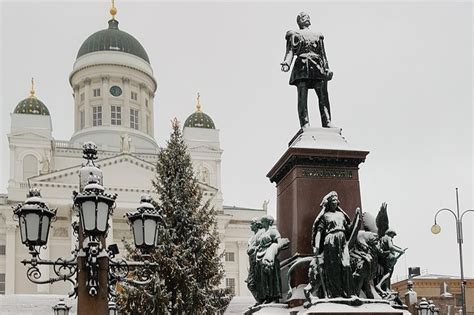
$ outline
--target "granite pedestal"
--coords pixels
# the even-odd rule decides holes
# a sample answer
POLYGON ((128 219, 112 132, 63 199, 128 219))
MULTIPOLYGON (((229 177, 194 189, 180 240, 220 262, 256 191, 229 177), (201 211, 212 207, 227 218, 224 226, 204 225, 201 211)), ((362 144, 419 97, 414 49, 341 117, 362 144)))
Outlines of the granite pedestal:
MULTIPOLYGON (((366 157, 369 152, 352 148, 343 136, 340 128, 303 128, 291 141, 288 148, 266 176, 277 185, 277 225, 282 237, 291 239, 290 249, 279 254, 281 261, 296 255, 312 255, 311 239, 312 225, 320 210, 320 202, 327 193, 334 190, 339 194, 340 205, 352 219, 356 208, 361 206, 361 201, 358 171, 360 163, 364 162, 366 157)), ((308 282, 307 273, 307 267, 295 272, 293 287, 308 282)), ((282 282, 285 283, 286 278, 282 278, 282 282)))

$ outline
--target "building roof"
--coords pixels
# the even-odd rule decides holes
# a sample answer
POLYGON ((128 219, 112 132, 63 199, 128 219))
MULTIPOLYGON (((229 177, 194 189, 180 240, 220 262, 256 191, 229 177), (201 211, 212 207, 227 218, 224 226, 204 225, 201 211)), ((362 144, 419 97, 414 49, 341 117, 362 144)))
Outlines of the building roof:
MULTIPOLYGON (((412 277, 412 281, 414 279, 440 279, 444 280, 448 279, 452 280, 456 280, 460 279, 460 276, 445 275, 437 274, 422 274, 424 275, 420 275, 412 277)), ((470 280, 474 279, 474 278, 466 277, 465 278, 466 280, 470 280)))
POLYGON ((186 120, 184 126, 185 127, 201 128, 212 129, 216 129, 213 121, 211 117, 201 111, 197 111, 189 116, 186 120))
POLYGON ((200 95, 199 92, 197 96, 196 111, 187 118, 184 124, 183 128, 188 127, 196 128, 215 129, 215 125, 211 117, 203 112, 201 108, 200 99, 200 95))
POLYGON ((48 109, 44 103, 34 96, 30 96, 30 97, 24 99, 18 103, 14 110, 15 115, 16 114, 23 114, 44 115, 49 116, 50 114, 48 109))
POLYGON ((149 58, 144 48, 136 38, 126 32, 119 30, 118 26, 119 22, 114 18, 108 21, 109 26, 107 29, 101 30, 89 36, 83 43, 78 51, 77 58, 87 54, 99 51, 118 51, 134 55, 150 63, 149 58))

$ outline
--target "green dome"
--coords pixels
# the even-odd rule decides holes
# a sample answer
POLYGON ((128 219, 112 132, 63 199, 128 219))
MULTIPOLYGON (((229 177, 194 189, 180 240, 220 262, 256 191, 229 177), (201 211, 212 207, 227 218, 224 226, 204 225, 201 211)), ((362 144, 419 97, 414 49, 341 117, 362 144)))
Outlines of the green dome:
POLYGON ((15 114, 23 114, 44 115, 49 116, 50 114, 48 109, 44 103, 35 97, 31 96, 19 102, 14 111, 15 114))
POLYGON ((90 53, 100 51, 119 51, 134 55, 150 63, 149 58, 145 50, 138 40, 131 35, 118 29, 118 21, 114 19, 108 21, 109 26, 108 28, 97 32, 88 37, 81 46, 77 54, 77 58, 90 53))
POLYGON ((198 110, 187 118, 185 122, 184 127, 202 128, 209 129, 215 129, 215 125, 213 121, 210 116, 206 114, 199 110, 198 110))

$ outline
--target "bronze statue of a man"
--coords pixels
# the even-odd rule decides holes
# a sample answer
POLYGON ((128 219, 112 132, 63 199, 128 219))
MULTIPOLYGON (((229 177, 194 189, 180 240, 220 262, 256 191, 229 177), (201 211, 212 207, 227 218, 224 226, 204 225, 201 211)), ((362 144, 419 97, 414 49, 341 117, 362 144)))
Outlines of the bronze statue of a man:
POLYGON ((298 99, 298 114, 301 127, 309 127, 309 121, 307 105, 308 89, 314 89, 318 97, 322 127, 328 128, 332 127, 330 108, 327 86, 327 82, 332 79, 333 74, 330 70, 326 56, 323 40, 324 38, 322 34, 310 30, 310 18, 307 13, 301 12, 297 17, 297 23, 300 29, 296 31, 288 31, 286 34, 286 52, 284 60, 281 64, 281 71, 288 72, 295 55, 297 56, 290 78, 290 85, 294 85, 297 87, 298 99))

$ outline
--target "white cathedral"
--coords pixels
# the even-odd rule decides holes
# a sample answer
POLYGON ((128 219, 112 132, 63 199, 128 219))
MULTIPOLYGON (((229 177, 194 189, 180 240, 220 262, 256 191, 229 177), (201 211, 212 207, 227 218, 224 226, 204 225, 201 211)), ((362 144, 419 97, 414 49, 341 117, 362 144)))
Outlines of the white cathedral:
MULTIPOLYGON (((90 140, 98 146, 98 164, 103 172, 105 192, 118 194, 117 202, 108 236, 108 244, 116 243, 123 253, 122 239, 131 239, 131 232, 123 214, 138 207, 141 194, 148 193, 155 197, 151 182, 155 175, 155 165, 159 148, 154 137, 154 100, 157 84, 147 52, 137 39, 120 29, 113 7, 112 16, 106 29, 95 32, 86 39, 80 47, 69 78, 74 98, 71 108, 74 115, 74 132, 69 140, 57 140, 52 137, 52 120, 47 106, 36 97, 33 85, 29 96, 18 103, 11 114, 11 129, 8 135, 10 154, 10 172, 7 195, 0 195, 0 294, 65 294, 71 289, 67 282, 58 282, 52 285, 37 285, 28 281, 26 275, 27 268, 21 264, 21 260, 30 258, 27 249, 21 242, 18 225, 13 219, 12 206, 24 201, 29 187, 37 187, 50 208, 58 208, 57 219, 52 225, 47 248, 40 253, 43 259, 69 258, 75 242, 71 226, 75 216, 72 211, 72 190, 78 190, 78 173, 82 163, 82 144, 90 140)), ((249 209, 232 206, 224 206, 221 188, 221 157, 223 152, 220 146, 219 132, 210 116, 203 112, 198 98, 196 109, 184 122, 183 135, 193 162, 194 168, 205 198, 210 199, 218 214, 218 227, 221 239, 221 251, 225 252, 224 261, 226 276, 222 285, 232 288, 236 295, 249 296, 245 281, 248 268, 248 259, 246 253, 247 241, 250 236, 249 224, 251 219, 266 214, 266 209, 249 209)), ((43 280, 55 275, 47 269, 42 269, 43 280)))

